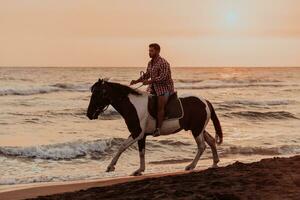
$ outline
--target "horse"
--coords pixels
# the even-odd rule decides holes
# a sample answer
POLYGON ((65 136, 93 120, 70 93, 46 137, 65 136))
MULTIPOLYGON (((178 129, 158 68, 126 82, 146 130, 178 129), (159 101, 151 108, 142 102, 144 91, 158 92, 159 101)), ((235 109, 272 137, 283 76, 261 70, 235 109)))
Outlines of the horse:
MULTIPOLYGON (((136 176, 141 175, 145 170, 145 147, 146 137, 152 134, 155 129, 156 120, 149 115, 148 106, 148 93, 119 83, 113 82, 104 79, 100 79, 91 86, 91 96, 86 116, 91 120, 96 119, 110 105, 123 117, 130 133, 129 137, 122 143, 117 153, 113 158, 105 171, 110 172, 115 170, 115 166, 122 153, 129 147, 136 142, 138 143, 139 156, 140 160, 140 165, 138 169, 134 171, 131 175, 136 176)), ((185 170, 193 170, 196 166, 202 154, 206 148, 205 142, 209 145, 212 151, 213 159, 213 163, 212 167, 218 167, 219 158, 218 153, 216 148, 216 144, 221 144, 223 140, 223 132, 219 120, 211 103, 207 100, 201 97, 193 96, 187 96, 185 97, 180 97, 181 103, 184 113, 183 117, 179 119, 169 120, 165 120, 163 123, 160 136, 172 134, 176 133, 182 130, 190 130, 196 142, 198 148, 195 157, 191 163, 185 167, 185 170), (210 119, 212 120, 216 133, 214 139, 205 129, 210 119)))

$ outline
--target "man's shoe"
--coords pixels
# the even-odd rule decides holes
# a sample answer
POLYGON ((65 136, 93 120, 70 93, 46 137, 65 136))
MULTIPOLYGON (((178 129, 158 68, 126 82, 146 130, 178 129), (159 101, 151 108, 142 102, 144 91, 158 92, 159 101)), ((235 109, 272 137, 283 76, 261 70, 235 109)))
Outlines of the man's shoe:
POLYGON ((154 138, 155 137, 160 136, 160 130, 161 129, 157 128, 156 129, 153 133, 154 138))

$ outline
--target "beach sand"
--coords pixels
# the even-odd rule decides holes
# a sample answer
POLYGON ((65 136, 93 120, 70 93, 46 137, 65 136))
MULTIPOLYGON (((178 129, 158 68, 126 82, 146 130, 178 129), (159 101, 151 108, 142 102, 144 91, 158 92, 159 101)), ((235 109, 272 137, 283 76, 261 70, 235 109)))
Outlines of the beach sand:
POLYGON ((11 191, 1 192, 0 199, 19 199, 32 198, 38 196, 43 196, 36 199, 72 199, 76 200, 99 199, 227 199, 231 200, 238 199, 300 199, 300 155, 288 158, 280 158, 264 159, 258 162, 246 164, 239 162, 223 167, 215 169, 209 169, 201 171, 183 172, 178 172, 170 174, 150 174, 138 177, 131 177, 117 178, 106 180, 98 180, 60 184, 39 186, 11 191))

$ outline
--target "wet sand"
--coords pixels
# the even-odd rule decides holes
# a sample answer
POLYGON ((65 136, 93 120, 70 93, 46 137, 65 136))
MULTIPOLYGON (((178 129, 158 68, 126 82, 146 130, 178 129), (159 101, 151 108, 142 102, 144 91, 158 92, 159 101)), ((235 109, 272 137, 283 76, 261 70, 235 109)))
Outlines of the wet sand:
POLYGON ((264 159, 258 162, 246 164, 239 162, 223 167, 215 169, 209 169, 201 171, 185 172, 181 172, 170 174, 160 174, 129 178, 130 177, 101 181, 87 182, 30 188, 23 190, 7 192, 0 194, 0 199, 7 197, 4 199, 23 198, 34 197, 32 196, 60 193, 36 198, 40 200, 45 199, 85 200, 90 199, 227 199, 231 200, 240 199, 300 199, 300 155, 288 158, 280 158, 264 159))

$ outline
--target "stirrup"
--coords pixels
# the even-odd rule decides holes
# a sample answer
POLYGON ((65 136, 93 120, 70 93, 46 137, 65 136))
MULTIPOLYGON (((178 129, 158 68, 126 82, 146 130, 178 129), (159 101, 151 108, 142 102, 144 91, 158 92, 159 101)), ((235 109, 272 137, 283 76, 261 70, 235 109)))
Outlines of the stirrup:
POLYGON ((152 133, 153 137, 161 136, 160 135, 160 130, 161 129, 157 128, 156 129, 153 133, 153 135, 152 133))

